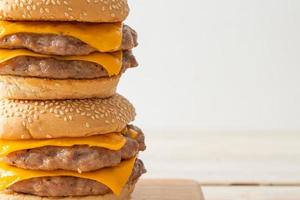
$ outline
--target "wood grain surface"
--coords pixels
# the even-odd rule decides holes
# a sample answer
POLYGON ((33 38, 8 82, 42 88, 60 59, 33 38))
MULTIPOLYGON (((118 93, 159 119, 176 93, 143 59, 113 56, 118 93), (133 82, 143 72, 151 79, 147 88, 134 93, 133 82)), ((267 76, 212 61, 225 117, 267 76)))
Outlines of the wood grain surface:
POLYGON ((200 186, 197 182, 189 180, 171 179, 144 179, 139 182, 133 196, 132 200, 204 200, 202 199, 209 200, 300 200, 300 186, 232 186, 202 186, 202 192, 200 186))
POLYGON ((147 179, 160 178, 175 178, 192 179, 198 181, 202 187, 203 192, 206 200, 300 200, 300 133, 296 132, 211 132, 200 131, 198 132, 161 131, 145 130, 148 147, 147 151, 143 152, 141 156, 145 163, 149 172, 143 177, 147 179))
POLYGON ((300 187, 293 186, 220 186, 211 186, 207 187, 202 187, 205 198, 205 200, 300 200, 300 187))
POLYGON ((140 181, 133 195, 132 200, 203 200, 202 192, 201 191, 200 186, 197 182, 189 180, 167 180, 158 179, 154 180, 144 180, 140 181))
POLYGON ((268 186, 273 185, 284 186, 295 186, 300 185, 300 133, 292 132, 230 132, 226 133, 206 132, 165 132, 145 131, 148 147, 147 151, 143 152, 141 155, 149 172, 143 177, 150 178, 174 178, 194 179, 205 185, 259 185, 268 186))

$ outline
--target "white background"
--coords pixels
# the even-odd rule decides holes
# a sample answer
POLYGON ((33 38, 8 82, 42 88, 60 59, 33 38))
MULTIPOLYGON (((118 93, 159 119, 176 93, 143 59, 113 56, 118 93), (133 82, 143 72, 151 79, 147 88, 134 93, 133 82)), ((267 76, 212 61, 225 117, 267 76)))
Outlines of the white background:
POLYGON ((296 131, 300 129, 300 1, 296 0, 163 0, 129 0, 131 8, 131 14, 126 22, 138 31, 140 46, 134 52, 140 63, 139 68, 127 71, 120 84, 119 91, 133 102, 137 110, 138 116, 135 123, 147 130, 182 130, 186 131, 209 130, 277 130, 296 131))

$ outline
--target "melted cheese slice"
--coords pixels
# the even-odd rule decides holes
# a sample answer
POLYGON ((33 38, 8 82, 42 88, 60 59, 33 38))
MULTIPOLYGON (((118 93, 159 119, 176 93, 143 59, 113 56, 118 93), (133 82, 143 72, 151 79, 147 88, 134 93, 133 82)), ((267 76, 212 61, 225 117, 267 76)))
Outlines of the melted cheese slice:
POLYGON ((12 50, 6 49, 0 49, 0 63, 7 61, 14 58, 22 56, 39 57, 46 57, 44 58, 52 57, 61 60, 72 60, 87 61, 96 63, 102 66, 107 72, 109 76, 117 75, 120 73, 122 66, 122 51, 120 51, 112 53, 100 53, 100 52, 87 55, 83 56, 53 56, 35 53, 24 49, 16 49, 12 50))
POLYGON ((122 134, 114 133, 108 133, 110 134, 99 135, 82 138, 67 138, 47 139, 43 139, 37 140, 39 139, 21 140, 0 140, 0 156, 5 156, 10 153, 22 150, 37 148, 47 146, 53 146, 70 147, 76 145, 87 145, 91 147, 100 147, 112 150, 120 150, 124 146, 126 142, 126 138, 122 134))
POLYGON ((81 174, 74 172, 62 170, 52 171, 47 171, 27 170, 10 166, 4 163, 0 163, 0 191, 7 189, 9 187, 15 183, 23 180, 27 180, 32 178, 45 177, 62 176, 66 176, 77 177, 87 179, 94 180, 103 184, 110 188, 116 195, 120 195, 123 188, 127 182, 132 172, 136 158, 132 158, 132 159, 122 162, 117 166, 109 168, 105 168, 97 171, 84 173, 81 174))
POLYGON ((47 34, 56 34, 70 36, 74 37, 82 41, 101 52, 110 52, 120 50, 121 45, 122 41, 122 23, 80 23, 58 22, 16 22, 0 21, 0 37, 2 38, 6 36, 18 33, 24 33, 47 34))
POLYGON ((139 134, 138 132, 133 129, 129 129, 128 134, 129 137, 134 139, 138 139, 137 138, 139 134))

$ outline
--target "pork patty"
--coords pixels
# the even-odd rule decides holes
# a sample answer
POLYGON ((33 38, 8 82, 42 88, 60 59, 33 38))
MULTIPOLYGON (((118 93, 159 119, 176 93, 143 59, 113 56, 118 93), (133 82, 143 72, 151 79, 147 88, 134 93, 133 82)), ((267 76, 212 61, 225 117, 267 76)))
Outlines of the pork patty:
MULTIPOLYGON (((69 36, 50 34, 44 34, 22 33, 17 34, 9 35, 1 39, 0 40, 0 48, 13 49, 18 49, 23 48, 28 49, 35 52, 43 54, 56 55, 60 55, 64 56, 69 55, 87 55, 93 52, 96 52, 97 50, 85 43, 80 40, 73 37, 69 36)), ((126 25, 123 25, 123 32, 122 45, 119 50, 130 50, 138 45, 137 40, 137 33, 133 29, 126 25)))
MULTIPOLYGON (((18 182, 11 186, 8 190, 19 193, 28 194, 44 197, 59 197, 80 196, 103 195, 113 192, 106 186, 96 181, 92 180, 73 177, 43 177, 39 178, 35 178, 18 182)), ((141 160, 137 160, 127 184, 134 184, 141 175, 146 172, 143 164, 141 160)))
MULTIPOLYGON (((9 75, 27 77, 33 77, 55 79, 90 79, 107 77, 108 75, 107 71, 101 66, 95 63, 87 61, 80 61, 60 60, 53 58, 30 57, 26 56, 21 56, 9 60, 0 64, 0 75, 9 75)), ((138 64, 134 56, 131 51, 123 51, 122 73, 129 68, 138 66, 138 64)))
POLYGON ((127 130, 133 129, 139 135, 134 139, 129 136, 125 136, 127 140, 123 148, 117 151, 109 150, 104 148, 83 146, 63 147, 49 146, 26 150, 23 150, 11 153, 3 160, 9 164, 15 166, 19 168, 35 170, 60 170, 58 169, 82 172, 87 172, 91 171, 98 170, 105 167, 110 167, 118 165, 122 160, 126 160, 131 158, 137 155, 139 151, 145 150, 144 134, 141 130, 136 127, 131 126, 127 130))

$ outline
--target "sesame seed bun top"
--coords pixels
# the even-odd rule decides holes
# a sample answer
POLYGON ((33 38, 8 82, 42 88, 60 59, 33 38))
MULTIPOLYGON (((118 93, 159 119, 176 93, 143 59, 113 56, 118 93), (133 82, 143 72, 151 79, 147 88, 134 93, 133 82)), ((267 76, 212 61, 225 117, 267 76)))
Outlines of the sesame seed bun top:
POLYGON ((120 132, 125 128, 127 124, 134 120, 135 114, 135 110, 132 104, 126 99, 118 94, 110 98, 102 99, 65 100, 32 101, 22 100, 12 100, 0 99, 0 139, 39 139, 69 137, 82 137, 100 134, 104 134, 114 132, 120 132))
POLYGON ((10 20, 43 21, 68 21, 91 22, 120 22, 125 20, 128 15, 129 11, 127 0, 0 0, 0 20, 10 20))

